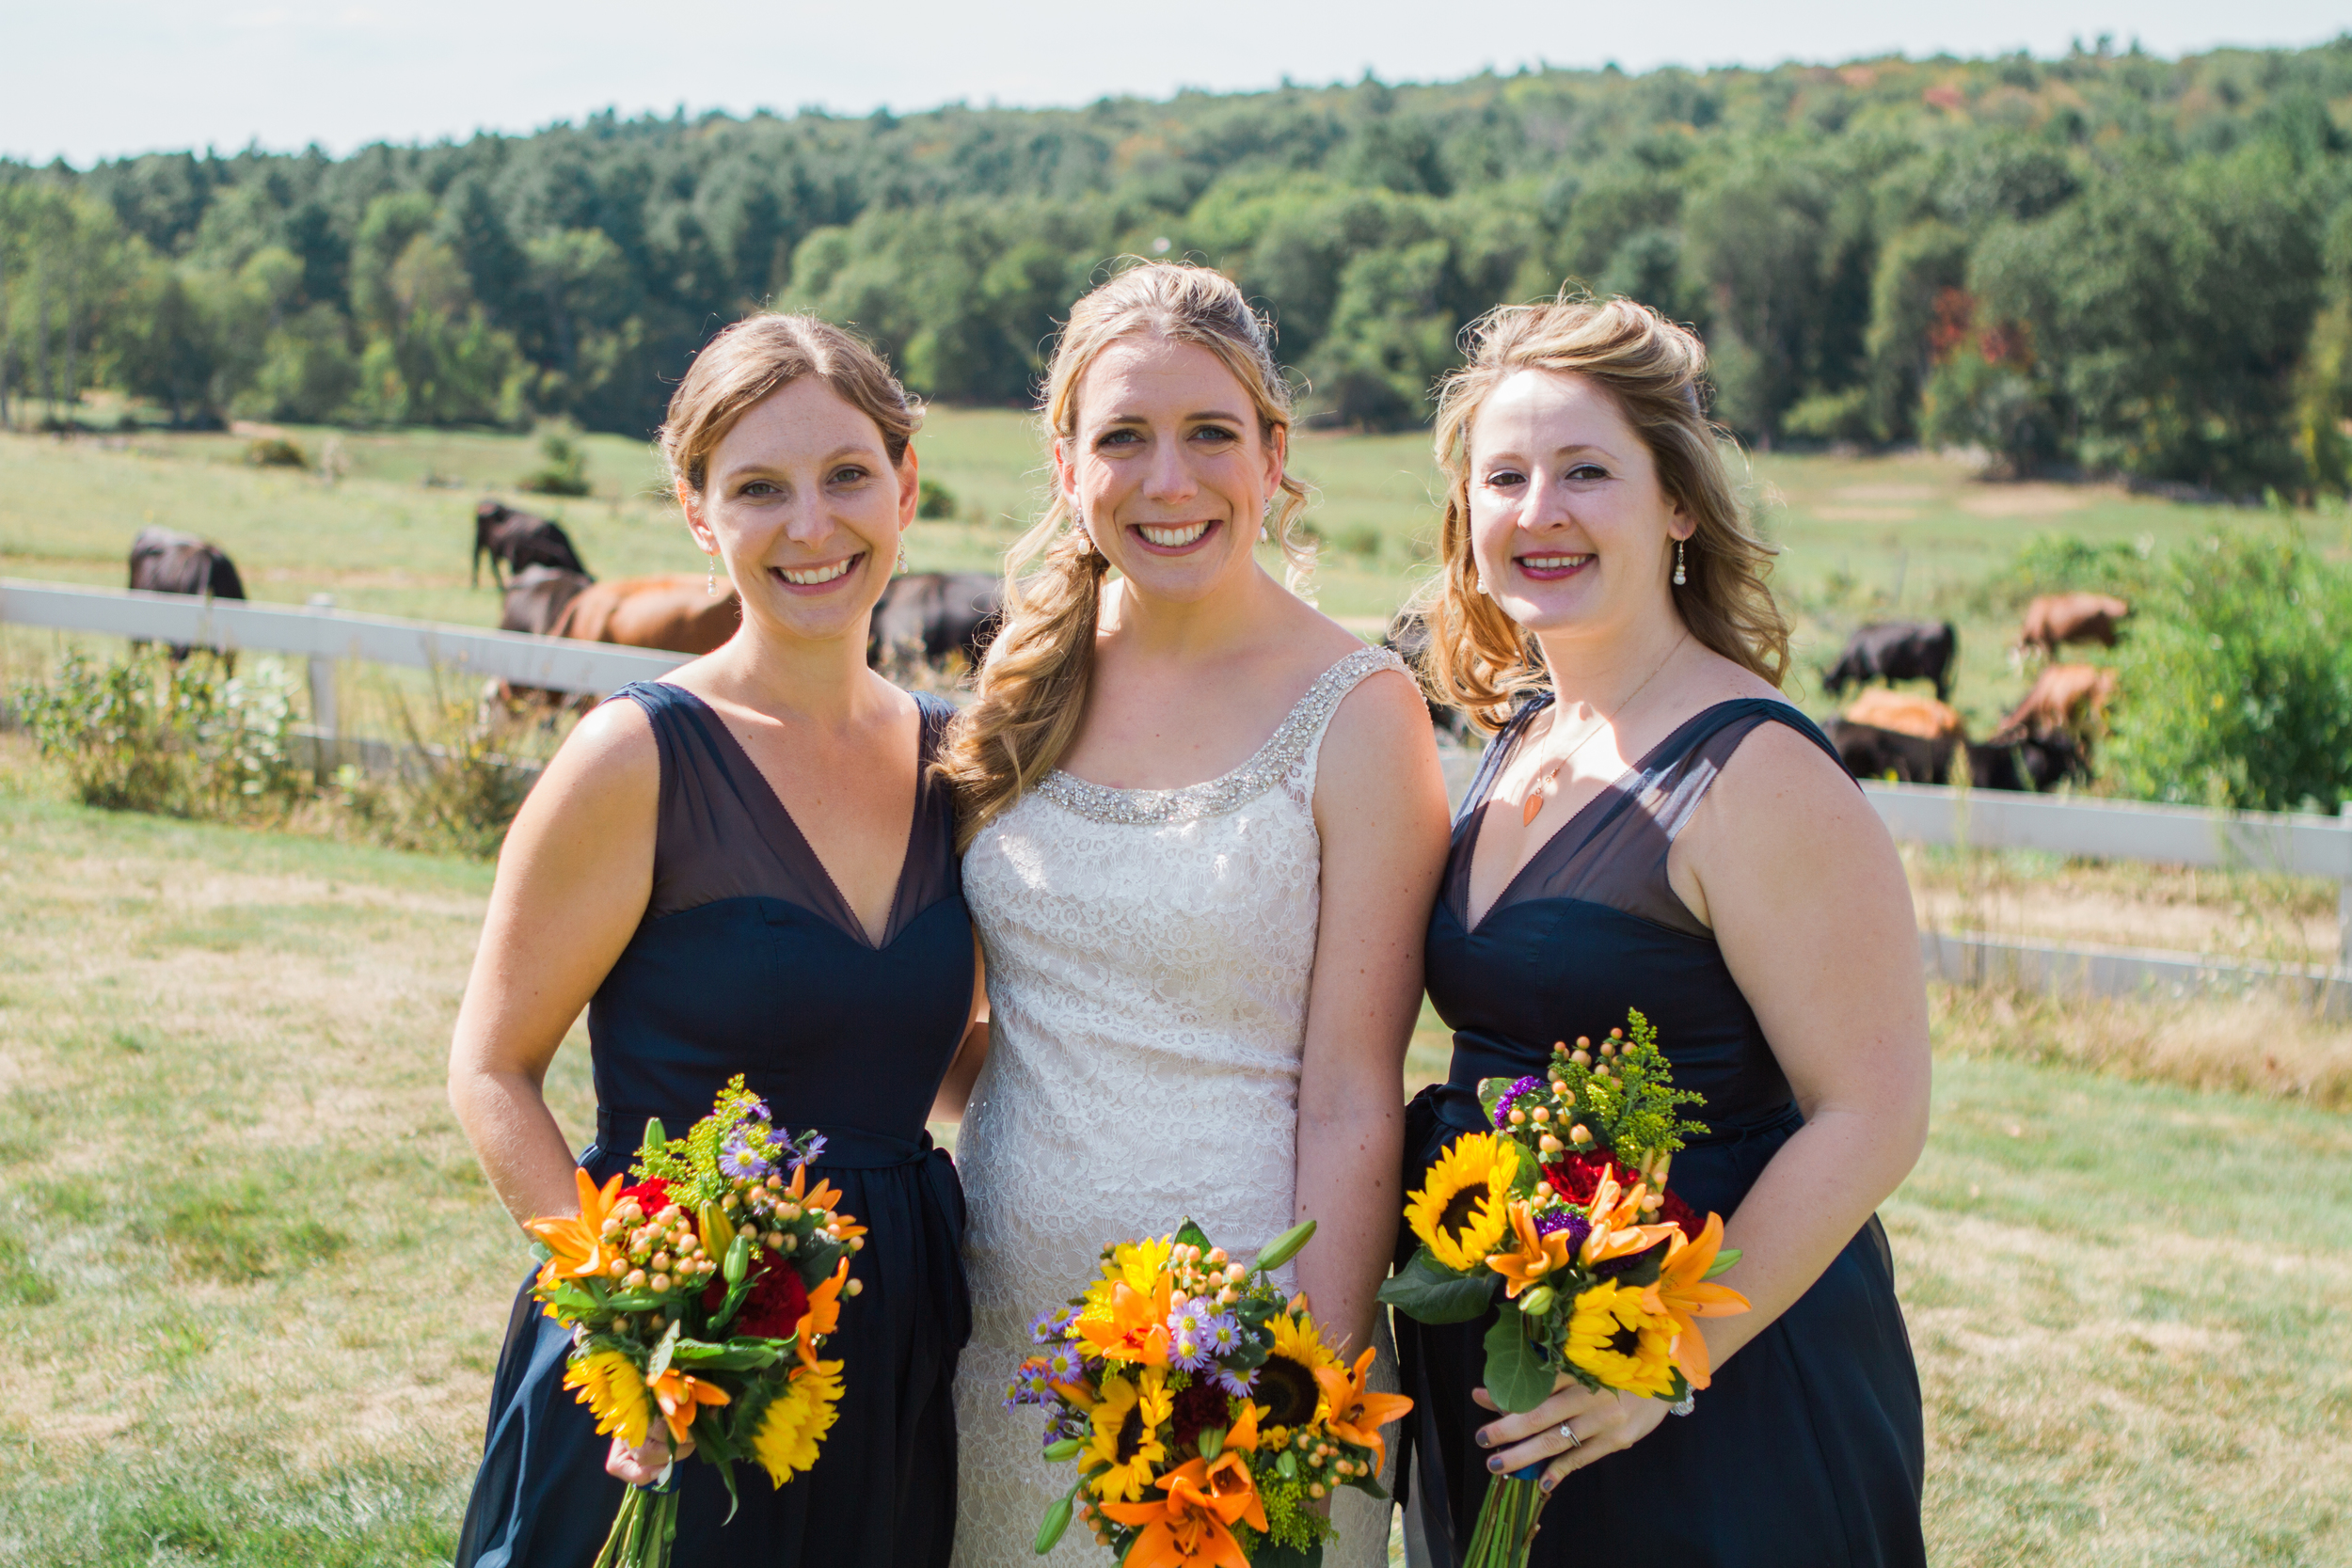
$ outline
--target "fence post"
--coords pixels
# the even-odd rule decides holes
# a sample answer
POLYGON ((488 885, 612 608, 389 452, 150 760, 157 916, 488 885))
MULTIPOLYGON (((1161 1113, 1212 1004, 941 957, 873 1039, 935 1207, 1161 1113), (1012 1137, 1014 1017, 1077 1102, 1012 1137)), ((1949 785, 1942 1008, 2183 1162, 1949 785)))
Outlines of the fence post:
MULTIPOLYGON (((2339 920, 2340 935, 2338 971, 2347 983, 2352 983, 2352 868, 2348 868, 2340 883, 2339 920)), ((2352 828, 2352 800, 2340 803, 2340 818, 2352 828)))
MULTIPOLYGON (((314 772, 322 781, 332 773, 340 759, 334 660, 314 654, 308 659, 308 686, 314 731, 314 772)), ((335 602, 330 594, 313 594, 308 599, 309 608, 331 611, 335 602)))

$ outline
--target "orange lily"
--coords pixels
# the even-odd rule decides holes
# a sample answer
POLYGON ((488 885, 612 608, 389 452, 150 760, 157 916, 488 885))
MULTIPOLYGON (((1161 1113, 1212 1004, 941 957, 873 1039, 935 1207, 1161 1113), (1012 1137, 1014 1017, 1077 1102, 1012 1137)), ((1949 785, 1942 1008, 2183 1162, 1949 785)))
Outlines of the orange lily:
POLYGON ((1168 1364, 1169 1336, 1166 1322, 1170 1310, 1171 1284, 1163 1276, 1149 1294, 1135 1290, 1123 1281, 1113 1282, 1108 1320, 1081 1318, 1076 1327, 1094 1354, 1107 1360, 1165 1367, 1168 1364))
POLYGON ((1245 1401, 1245 1409, 1241 1416, 1233 1421, 1223 1441, 1222 1449, 1255 1451, 1260 1444, 1259 1422, 1260 1407, 1253 1402, 1245 1401))
MULTIPOLYGON (((1207 1463, 1197 1458, 1158 1478, 1154 1484, 1168 1495, 1163 1499, 1129 1503, 1104 1502, 1097 1505, 1103 1514, 1120 1523, 1141 1528, 1141 1532, 1125 1561, 1124 1568, 1248 1568, 1248 1560, 1231 1531, 1230 1525, 1254 1513, 1261 1528, 1263 1515, 1252 1485, 1245 1494, 1228 1490, 1220 1494, 1207 1463)), ((1248 1483, 1246 1469, 1239 1469, 1244 1484, 1248 1483)))
POLYGON ((525 1222, 524 1228, 548 1246, 553 1255, 540 1274, 543 1284, 551 1284, 560 1276, 585 1277, 605 1274, 612 1259, 620 1255, 606 1248, 601 1230, 612 1212, 625 1178, 617 1174, 599 1189, 585 1170, 576 1168, 575 1175, 580 1208, 577 1216, 543 1217, 525 1222))
POLYGON ((804 1365, 814 1367, 816 1342, 818 1338, 835 1332, 838 1323, 840 1296, 848 1278, 850 1260, 846 1256, 839 1261, 834 1274, 808 1292, 806 1313, 796 1326, 798 1356, 804 1365))
POLYGON ((646 1386, 661 1410, 662 1418, 672 1435, 674 1447, 685 1443, 699 1407, 725 1405, 731 1402, 725 1391, 707 1382, 671 1369, 646 1386))
POLYGON ((1518 1248, 1515 1251, 1497 1254, 1486 1259, 1487 1265, 1505 1278, 1506 1296, 1514 1298, 1568 1262, 1570 1242, 1565 1231, 1539 1236, 1528 1204, 1516 1199, 1509 1204, 1507 1213, 1518 1248))
POLYGON ((1603 1173, 1589 1209, 1592 1227, 1580 1252, 1581 1261, 1588 1267, 1605 1260, 1643 1252, 1681 1233, 1671 1224, 1641 1224, 1642 1201, 1647 1195, 1646 1183, 1636 1183, 1629 1192, 1622 1190, 1613 1175, 1603 1173))
POLYGON ((1750 1309, 1745 1295, 1728 1287, 1706 1282, 1720 1248, 1724 1227, 1720 1214, 1710 1213, 1699 1237, 1672 1244, 1658 1280, 1645 1290, 1642 1302, 1644 1310, 1673 1319, 1677 1331, 1673 1349, 1674 1361, 1693 1389, 1708 1387, 1712 1366, 1706 1342, 1693 1322, 1694 1318, 1729 1316, 1750 1309))
POLYGON ((1372 1467, 1375 1475, 1385 1461, 1385 1444, 1379 1429, 1411 1411, 1414 1402, 1407 1397, 1368 1390, 1364 1385, 1377 1351, 1369 1346, 1360 1355, 1351 1372, 1335 1368, 1317 1368, 1313 1374, 1327 1400, 1330 1411, 1326 1429, 1334 1437, 1373 1450, 1372 1467))

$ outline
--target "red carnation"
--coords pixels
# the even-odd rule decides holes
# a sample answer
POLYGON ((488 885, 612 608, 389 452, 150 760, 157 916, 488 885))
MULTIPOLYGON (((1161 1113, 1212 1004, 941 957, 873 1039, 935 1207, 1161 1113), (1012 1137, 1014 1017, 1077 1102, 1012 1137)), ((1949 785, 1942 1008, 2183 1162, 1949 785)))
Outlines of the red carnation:
POLYGON ((1682 1231, 1687 1240, 1696 1240, 1704 1227, 1704 1220, 1672 1191, 1663 1192, 1659 1219, 1677 1225, 1682 1231))
POLYGON ((666 1180, 657 1178, 649 1178, 640 1183, 621 1189, 615 1201, 635 1199, 648 1217, 656 1215, 671 1204, 666 1180))
POLYGON ((1587 1203, 1595 1196, 1603 1175, 1613 1177, 1621 1188, 1629 1188, 1641 1178, 1637 1174, 1619 1164, 1608 1154, 1597 1150, 1569 1153, 1556 1163, 1542 1167, 1543 1176, 1564 1200, 1578 1204, 1587 1203))
MULTIPOLYGON (((780 1339, 790 1336, 808 1308, 807 1291, 797 1272, 777 1252, 760 1247, 754 1252, 750 1266, 756 1269, 766 1265, 750 1291, 729 1330, 732 1335, 780 1339)), ((728 1290, 723 1276, 715 1275, 702 1297, 707 1309, 715 1311, 723 1305, 728 1290)))
POLYGON ((1178 1393, 1172 1402, 1172 1420, 1177 1449, 1197 1449, 1200 1434, 1206 1427, 1230 1425, 1227 1397, 1223 1390, 1204 1378, 1178 1393))

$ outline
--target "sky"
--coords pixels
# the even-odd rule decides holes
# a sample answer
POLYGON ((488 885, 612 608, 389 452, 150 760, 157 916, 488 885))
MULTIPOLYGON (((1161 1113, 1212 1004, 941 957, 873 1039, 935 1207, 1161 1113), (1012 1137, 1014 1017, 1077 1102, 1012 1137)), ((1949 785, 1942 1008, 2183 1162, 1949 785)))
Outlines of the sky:
POLYGON ((613 107, 622 113, 822 107, 842 115, 946 104, 1073 105, 1108 94, 1163 97, 1186 87, 1223 91, 1356 80, 1438 81, 1529 65, 1652 67, 1840 61, 1886 54, 1985 55, 2025 49, 2045 57, 2104 34, 2168 56, 2225 45, 2310 45, 2352 27, 2342 0, 1977 0, 1965 6, 1880 0, 1692 0, 1600 8, 1569 0, 1138 5, 1092 0, 884 0, 811 5, 784 0, 570 0, 561 6, 501 0, 77 0, 69 5, 8 0, 0 14, 0 156, 74 163, 157 150, 296 150, 314 141, 338 155, 371 142, 461 139, 482 129, 519 133, 613 107))

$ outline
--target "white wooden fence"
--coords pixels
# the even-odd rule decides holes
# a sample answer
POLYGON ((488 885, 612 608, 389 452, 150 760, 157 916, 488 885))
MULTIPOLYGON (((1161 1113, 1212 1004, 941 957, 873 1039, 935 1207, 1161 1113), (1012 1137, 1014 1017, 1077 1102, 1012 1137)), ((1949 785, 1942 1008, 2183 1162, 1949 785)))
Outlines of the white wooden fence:
MULTIPOLYGON (((1921 785, 1866 784, 1864 789, 1896 838, 1934 845, 2033 849, 2080 857, 2327 877, 2340 883, 2340 946, 2335 966, 2230 964, 2200 955, 2015 940, 1975 932, 1924 931, 1920 942, 1931 972, 1954 981, 2122 995, 2287 988, 2335 1016, 2352 1012, 2352 806, 2339 818, 2292 814, 2231 813, 1921 785)), ((564 691, 604 692, 633 680, 654 678, 686 661, 687 656, 342 611, 321 599, 302 608, 0 578, 0 621, 233 650, 266 650, 308 657, 316 729, 325 744, 336 743, 333 665, 346 658, 426 668, 564 691)), ((1454 756, 1446 769, 1457 797, 1476 764, 1473 756, 1454 756)))

